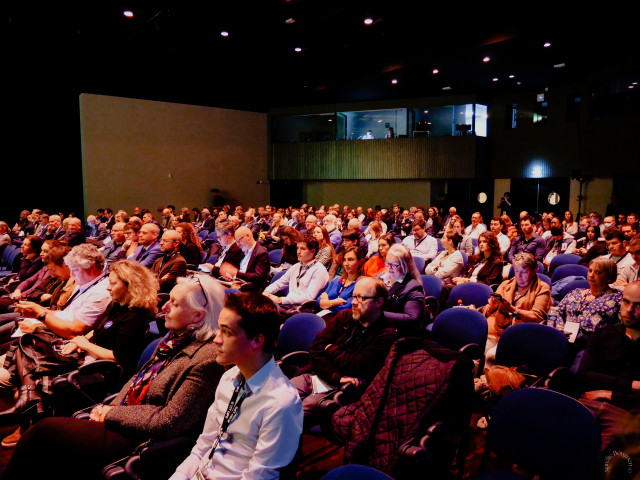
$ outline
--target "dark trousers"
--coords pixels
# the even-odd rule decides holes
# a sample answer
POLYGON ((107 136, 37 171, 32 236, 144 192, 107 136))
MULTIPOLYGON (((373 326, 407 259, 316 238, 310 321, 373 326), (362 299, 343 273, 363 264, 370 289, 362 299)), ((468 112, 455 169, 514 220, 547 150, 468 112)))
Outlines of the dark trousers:
POLYGON ((3 479, 45 478, 86 479, 99 479, 102 467, 129 454, 135 446, 123 436, 108 429, 104 423, 71 418, 53 417, 41 420, 26 431, 16 447, 4 472, 3 479))

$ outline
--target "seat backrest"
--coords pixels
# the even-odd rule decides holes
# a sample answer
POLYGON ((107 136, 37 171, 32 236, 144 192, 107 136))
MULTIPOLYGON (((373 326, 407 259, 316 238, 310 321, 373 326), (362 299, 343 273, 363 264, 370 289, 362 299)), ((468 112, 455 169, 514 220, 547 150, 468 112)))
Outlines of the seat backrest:
POLYGON ((207 237, 209 235, 209 231, 207 230, 201 230, 198 232, 198 236, 201 241, 204 241, 207 237))
POLYGON ((420 274, 423 274, 425 269, 425 260, 421 257, 416 256, 412 256, 414 262, 420 274))
POLYGON ((369 466, 354 464, 340 466, 328 472, 321 477, 321 480, 391 480, 393 478, 369 466))
POLYGON ((501 399, 494 409, 489 424, 487 434, 487 446, 490 451, 532 473, 551 480, 574 480, 592 478, 600 456, 601 438, 597 421, 593 415, 584 405, 570 397, 550 390, 533 388, 525 388, 511 392, 501 399))
POLYGON ((271 279, 270 284, 272 284, 274 283, 281 277, 286 273, 286 270, 282 270, 277 272, 276 272, 271 279))
POLYGON ((311 313, 298 313, 288 318, 283 325, 278 336, 277 345, 277 352, 278 358, 295 351, 309 351, 311 344, 315 338, 316 334, 324 329, 325 323, 321 317, 311 313))
POLYGON ((422 284, 425 292, 425 296, 435 297, 433 298, 439 299, 443 288, 443 283, 441 279, 433 275, 422 274, 421 277, 422 284))
POLYGON ((468 260, 468 256, 466 252, 460 250, 461 256, 462 254, 463 262, 463 268, 467 266, 468 260))
POLYGON ((217 234, 215 230, 213 231, 212 231, 208 234, 207 239, 212 241, 213 243, 217 242, 217 234))
POLYGON ((557 367, 566 366, 569 348, 568 341, 563 332, 549 326, 535 323, 520 323, 506 329, 499 339, 496 351, 496 365, 513 366, 526 366, 528 373, 540 377, 546 376, 557 367))
POLYGON ((549 273, 553 274, 553 272, 558 266, 570 264, 577 264, 581 261, 581 257, 575 254, 559 254, 551 259, 549 267, 549 273))
POLYGON ((588 267, 583 265, 575 264, 565 264, 557 267, 553 272, 551 278, 552 282, 559 280, 568 276, 583 276, 586 280, 588 273, 588 267))
POLYGON ((437 239, 437 251, 440 252, 444 250, 444 247, 442 245, 441 239, 437 239))
POLYGON ((280 265, 282 257, 282 250, 280 249, 276 249, 269 252, 269 256, 270 262, 271 264, 276 266, 280 265))
POLYGON ((467 283, 458 284, 452 289, 447 300, 447 307, 452 307, 458 305, 458 300, 462 300, 462 305, 468 306, 473 304, 477 309, 487 304, 491 294, 492 290, 490 286, 482 283, 467 282, 467 283))
POLYGON ((589 282, 585 279, 577 279, 570 282, 562 288, 562 289, 557 299, 555 300, 560 301, 569 293, 574 290, 579 288, 582 289, 590 288, 589 282))
POLYGON ((484 352, 488 331, 487 321, 484 315, 477 311, 472 309, 462 308, 451 308, 445 310, 438 315, 433 325, 431 333, 431 338, 437 343, 442 346, 456 351, 469 344, 476 344, 480 346, 484 352))
POLYGON ((550 288, 552 286, 552 282, 550 278, 546 275, 542 273, 539 273, 537 274, 540 280, 548 284, 550 288))
POLYGON ((136 371, 139 371, 144 364, 151 359, 151 357, 156 348, 158 344, 163 338, 157 338, 152 340, 143 351, 138 362, 137 366, 136 371))

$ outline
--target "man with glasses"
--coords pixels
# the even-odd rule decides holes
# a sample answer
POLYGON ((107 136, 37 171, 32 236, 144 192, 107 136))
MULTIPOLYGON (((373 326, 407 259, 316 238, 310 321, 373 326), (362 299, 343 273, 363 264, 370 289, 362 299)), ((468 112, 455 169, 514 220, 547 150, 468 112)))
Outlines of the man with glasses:
POLYGON ((125 256, 121 254, 126 238, 125 230, 126 224, 122 222, 119 222, 114 224, 111 230, 111 242, 108 243, 100 249, 105 257, 105 271, 108 271, 110 264, 125 256))
POLYGON ((352 296, 352 308, 341 311, 334 317, 328 320, 326 327, 316 336, 310 350, 311 364, 304 368, 302 374, 293 378, 292 382, 297 389, 303 404, 306 428, 313 426, 315 409, 319 402, 332 392, 346 384, 350 384, 356 387, 364 387, 372 380, 382 367, 391 346, 397 338, 397 334, 384 317, 383 309, 388 297, 387 289, 380 279, 369 277, 363 277, 356 283, 352 296))

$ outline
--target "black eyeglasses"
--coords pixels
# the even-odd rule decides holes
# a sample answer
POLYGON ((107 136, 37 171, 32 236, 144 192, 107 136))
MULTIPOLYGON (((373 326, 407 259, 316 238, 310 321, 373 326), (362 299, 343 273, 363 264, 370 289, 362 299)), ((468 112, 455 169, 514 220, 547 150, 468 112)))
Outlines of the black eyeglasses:
POLYGON ((360 303, 362 303, 364 300, 378 298, 375 296, 365 296, 358 294, 356 295, 352 294, 348 296, 353 300, 355 299, 356 300, 360 303))

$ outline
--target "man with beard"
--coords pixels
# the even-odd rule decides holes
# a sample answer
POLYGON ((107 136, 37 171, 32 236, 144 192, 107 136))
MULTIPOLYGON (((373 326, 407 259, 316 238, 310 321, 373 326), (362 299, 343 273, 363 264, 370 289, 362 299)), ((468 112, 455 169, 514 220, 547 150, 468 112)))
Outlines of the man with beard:
POLYGON ((234 281, 233 287, 245 291, 262 291, 267 286, 270 270, 270 261, 267 249, 256 242, 251 231, 248 227, 242 226, 235 231, 235 239, 237 244, 241 249, 244 255, 237 268, 230 264, 226 263, 221 266, 220 271, 221 276, 225 279, 234 281))
POLYGON ((552 259, 559 254, 568 254, 573 253, 576 247, 576 242, 573 236, 563 231, 561 219, 557 217, 553 217, 550 223, 551 227, 551 235, 547 240, 547 252, 544 257, 543 264, 547 270, 552 259))

